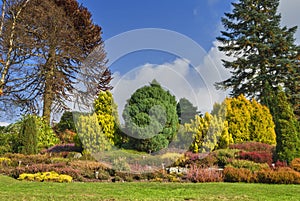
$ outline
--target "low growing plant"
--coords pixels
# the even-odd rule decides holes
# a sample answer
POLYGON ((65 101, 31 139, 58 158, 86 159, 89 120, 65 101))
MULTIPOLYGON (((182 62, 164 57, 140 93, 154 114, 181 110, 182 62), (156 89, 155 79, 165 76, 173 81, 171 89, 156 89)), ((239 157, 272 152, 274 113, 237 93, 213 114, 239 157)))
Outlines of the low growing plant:
POLYGON ((290 165, 292 169, 294 169, 296 171, 300 172, 300 158, 296 158, 292 160, 290 165))
POLYGON ((269 165, 265 163, 256 163, 252 161, 244 160, 233 160, 227 165, 225 166, 227 167, 242 168, 250 170, 252 172, 268 169, 269 169, 269 165))
POLYGON ((189 169, 187 173, 187 179, 192 182, 219 182, 223 181, 223 179, 222 172, 215 168, 203 168, 196 165, 192 165, 189 169))
POLYGON ((254 173, 248 169, 242 168, 229 167, 231 166, 225 168, 223 173, 224 175, 224 181, 227 182, 245 182, 247 183, 254 182, 256 181, 256 177, 254 173))
POLYGON ((72 182, 72 177, 68 175, 63 174, 59 174, 55 172, 44 172, 40 173, 41 172, 33 174, 24 173, 19 176, 18 180, 25 180, 32 181, 45 182, 43 181, 52 182, 61 182, 59 183, 68 182, 72 182))

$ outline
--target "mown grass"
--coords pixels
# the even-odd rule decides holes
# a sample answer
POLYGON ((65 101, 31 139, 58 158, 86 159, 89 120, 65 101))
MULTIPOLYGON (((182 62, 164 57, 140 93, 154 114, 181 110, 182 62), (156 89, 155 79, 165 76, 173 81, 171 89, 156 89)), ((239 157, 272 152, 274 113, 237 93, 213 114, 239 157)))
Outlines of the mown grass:
POLYGON ((43 182, 43 183, 20 181, 4 176, 0 176, 0 200, 8 201, 12 200, 16 201, 21 200, 32 201, 63 200, 74 201, 89 200, 228 200, 232 201, 239 200, 281 200, 300 200, 300 185, 277 185, 255 184, 233 183, 161 183, 151 182, 138 183, 136 182, 130 183, 49 183, 43 182))

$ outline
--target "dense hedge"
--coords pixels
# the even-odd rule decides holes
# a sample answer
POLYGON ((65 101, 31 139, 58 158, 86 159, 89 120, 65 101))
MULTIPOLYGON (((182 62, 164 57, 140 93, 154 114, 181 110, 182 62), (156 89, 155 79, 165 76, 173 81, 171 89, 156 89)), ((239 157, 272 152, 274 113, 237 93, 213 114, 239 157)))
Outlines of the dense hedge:
POLYGON ((295 171, 292 169, 287 167, 283 168, 279 168, 275 170, 263 170, 255 172, 253 172, 247 169, 243 168, 226 167, 224 170, 224 181, 227 182, 236 182, 259 183, 280 184, 300 184, 300 173, 295 171))

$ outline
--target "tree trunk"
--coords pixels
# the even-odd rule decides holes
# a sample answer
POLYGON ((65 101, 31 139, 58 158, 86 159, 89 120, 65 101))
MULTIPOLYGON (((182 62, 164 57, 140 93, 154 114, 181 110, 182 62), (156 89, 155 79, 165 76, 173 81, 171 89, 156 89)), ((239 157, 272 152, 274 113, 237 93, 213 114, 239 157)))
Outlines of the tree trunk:
POLYGON ((55 62, 55 54, 56 56, 55 50, 55 46, 53 46, 50 50, 50 52, 48 60, 45 65, 45 82, 43 98, 43 117, 46 122, 46 123, 50 125, 51 121, 51 116, 52 106, 54 99, 53 84, 54 80, 55 62))

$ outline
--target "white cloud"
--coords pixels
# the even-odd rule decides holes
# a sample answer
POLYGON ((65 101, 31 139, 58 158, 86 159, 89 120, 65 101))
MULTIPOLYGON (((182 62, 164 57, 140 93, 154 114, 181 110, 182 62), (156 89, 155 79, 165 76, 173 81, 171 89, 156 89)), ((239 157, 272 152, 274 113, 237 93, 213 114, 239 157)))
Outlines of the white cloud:
POLYGON ((8 126, 10 124, 5 122, 0 122, 0 126, 8 126))
POLYGON ((283 26, 287 26, 289 28, 294 26, 298 26, 298 29, 295 35, 296 40, 297 44, 300 44, 300 22, 298 17, 300 9, 300 1, 298 0, 281 0, 280 3, 278 10, 281 14, 281 23, 283 26))
POLYGON ((223 80, 229 76, 228 72, 223 67, 220 60, 225 56, 217 48, 218 43, 215 43, 213 48, 203 58, 202 64, 201 64, 195 68, 191 66, 190 62, 186 59, 178 58, 172 62, 158 65, 156 64, 147 64, 137 67, 124 75, 120 75, 120 73, 116 72, 113 79, 112 84, 114 86, 113 93, 115 101, 118 105, 120 118, 126 102, 134 92, 137 89, 146 85, 154 79, 155 79, 166 89, 176 96, 177 100, 183 97, 187 98, 195 105, 196 105, 201 112, 211 111, 212 107, 215 102, 222 102, 227 93, 221 91, 217 91, 214 86, 214 82, 223 80))

